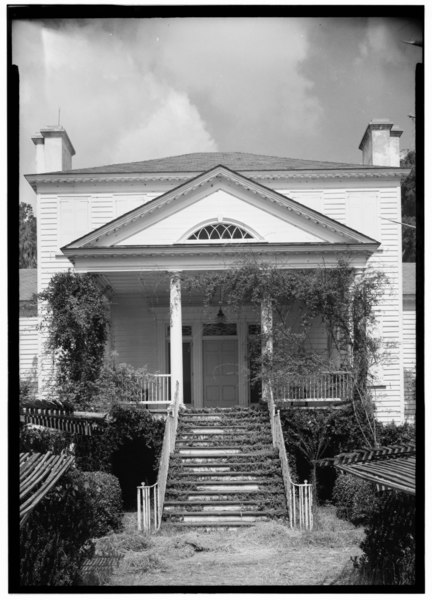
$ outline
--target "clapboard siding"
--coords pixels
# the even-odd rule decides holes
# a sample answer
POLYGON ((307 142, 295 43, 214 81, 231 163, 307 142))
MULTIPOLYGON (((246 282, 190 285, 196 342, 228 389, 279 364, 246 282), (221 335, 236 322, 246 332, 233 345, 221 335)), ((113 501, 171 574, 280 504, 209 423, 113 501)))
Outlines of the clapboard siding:
POLYGON ((141 297, 132 296, 128 298, 118 298, 112 306, 112 317, 111 350, 115 352, 117 363, 126 363, 136 368, 146 367, 151 371, 158 371, 157 357, 157 347, 156 324, 154 317, 145 307, 141 297))
POLYGON ((404 299, 403 322, 403 338, 404 342, 403 349, 404 383, 405 418, 409 420, 413 420, 415 413, 415 397, 413 387, 413 381, 416 371, 416 322, 415 301, 412 297, 404 299))
POLYGON ((20 377, 25 377, 30 375, 32 371, 34 371, 37 366, 38 348, 38 333, 37 329, 38 319, 37 317, 21 317, 19 320, 19 369, 20 377))
POLYGON ((392 221, 400 221, 400 192, 398 187, 392 188, 384 188, 379 191, 379 213, 381 236, 381 242, 380 251, 370 258, 367 266, 371 269, 383 272, 387 278, 380 304, 379 319, 379 325, 383 341, 387 347, 383 349, 387 356, 381 365, 382 381, 386 389, 378 394, 377 415, 383 422, 400 421, 403 417, 403 375, 402 352, 403 339, 402 328, 402 308, 401 229, 399 224, 392 221))

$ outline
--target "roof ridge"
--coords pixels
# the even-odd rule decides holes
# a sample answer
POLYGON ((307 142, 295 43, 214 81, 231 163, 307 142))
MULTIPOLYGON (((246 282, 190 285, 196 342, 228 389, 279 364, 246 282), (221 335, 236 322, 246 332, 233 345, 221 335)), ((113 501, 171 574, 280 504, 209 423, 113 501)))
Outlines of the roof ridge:
POLYGON ((237 151, 228 152, 196 152, 129 162, 105 164, 100 166, 77 168, 63 171, 51 172, 45 174, 74 174, 131 173, 204 172, 219 164, 223 165, 235 171, 269 171, 302 170, 346 169, 353 168, 360 169, 377 167, 351 163, 330 161, 320 161, 315 159, 297 158, 237 151))

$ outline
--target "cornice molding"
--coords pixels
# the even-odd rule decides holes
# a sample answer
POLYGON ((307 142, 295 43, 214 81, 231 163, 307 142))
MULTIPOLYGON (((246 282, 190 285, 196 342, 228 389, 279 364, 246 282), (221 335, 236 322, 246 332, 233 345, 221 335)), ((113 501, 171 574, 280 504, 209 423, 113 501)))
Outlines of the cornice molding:
POLYGON ((302 254, 350 252, 372 254, 377 250, 379 243, 327 243, 313 242, 309 243, 262 244, 258 243, 250 244, 213 244, 203 245, 191 244, 139 246, 91 247, 63 249, 63 254, 70 259, 95 258, 106 258, 111 257, 115 258, 138 257, 154 257, 205 256, 220 256, 222 250, 224 255, 235 255, 248 253, 269 254, 302 254))
MULTIPOLYGON (((176 173, 171 174, 165 173, 139 174, 135 173, 127 174, 74 174, 70 173, 38 174, 24 175, 35 192, 40 184, 55 184, 84 183, 88 184, 111 183, 172 182, 183 182, 198 176, 203 172, 176 173)), ((410 169, 383 167, 384 168, 335 170, 275 171, 270 172, 258 171, 237 171, 241 174, 251 179, 262 181, 298 180, 343 179, 378 179, 395 178, 399 179, 409 174, 410 169)))

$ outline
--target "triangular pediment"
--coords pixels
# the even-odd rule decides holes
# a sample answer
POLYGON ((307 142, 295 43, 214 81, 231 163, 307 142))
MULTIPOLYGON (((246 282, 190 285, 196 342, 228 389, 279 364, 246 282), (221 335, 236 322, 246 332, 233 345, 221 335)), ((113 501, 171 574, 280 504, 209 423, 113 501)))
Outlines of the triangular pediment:
POLYGON ((122 247, 137 246, 193 244, 206 242, 211 243, 244 242, 248 243, 337 244, 358 244, 376 242, 370 238, 322 214, 222 166, 218 166, 108 223, 68 245, 63 249, 122 247), (235 226, 248 234, 242 239, 196 239, 195 232, 218 224, 225 225, 225 229, 235 226))

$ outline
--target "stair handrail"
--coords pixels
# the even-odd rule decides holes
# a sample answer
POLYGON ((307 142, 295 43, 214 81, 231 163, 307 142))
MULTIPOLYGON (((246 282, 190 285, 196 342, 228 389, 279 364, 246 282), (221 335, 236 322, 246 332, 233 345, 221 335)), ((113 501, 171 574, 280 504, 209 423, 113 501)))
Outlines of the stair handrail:
POLYGON ((142 485, 138 487, 138 530, 150 530, 154 522, 154 530, 158 531, 161 525, 169 467, 170 455, 174 452, 176 440, 180 402, 179 401, 179 385, 177 381, 177 384, 172 404, 168 407, 161 453, 160 457, 157 482, 152 486, 148 486, 142 485), (154 520, 149 517, 151 509, 151 499, 150 490, 153 490, 153 502, 154 520))
POLYGON ((313 526, 312 497, 312 485, 305 480, 303 484, 297 484, 292 481, 281 422, 280 415, 280 410, 276 411, 272 387, 269 383, 266 387, 266 393, 271 425, 273 446, 278 449, 284 484, 289 515, 289 523, 291 528, 297 527, 311 530, 313 526))

